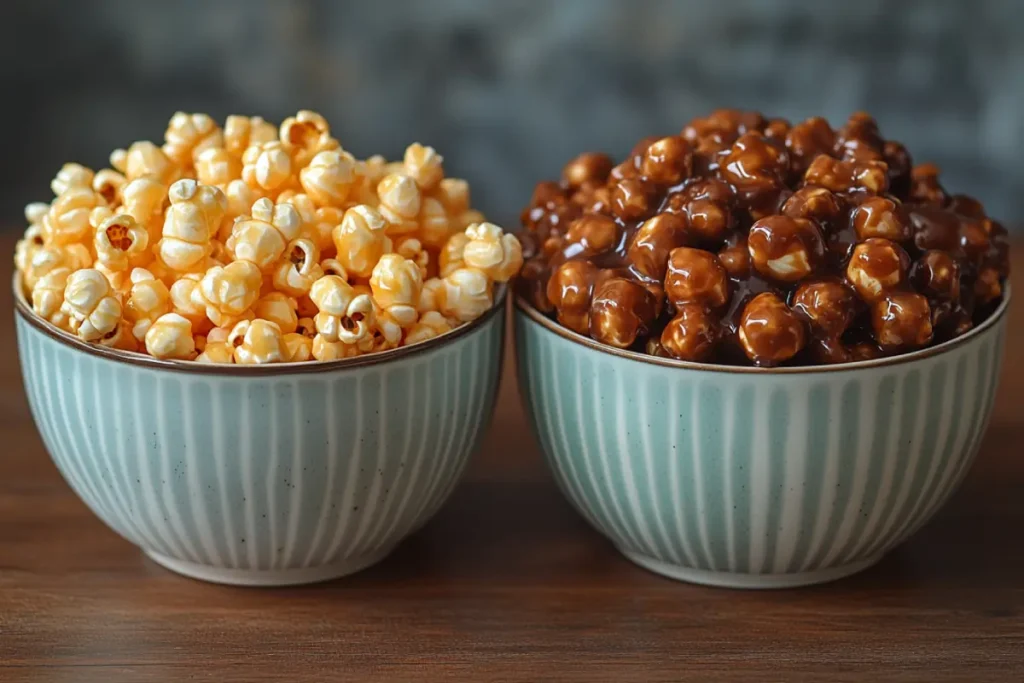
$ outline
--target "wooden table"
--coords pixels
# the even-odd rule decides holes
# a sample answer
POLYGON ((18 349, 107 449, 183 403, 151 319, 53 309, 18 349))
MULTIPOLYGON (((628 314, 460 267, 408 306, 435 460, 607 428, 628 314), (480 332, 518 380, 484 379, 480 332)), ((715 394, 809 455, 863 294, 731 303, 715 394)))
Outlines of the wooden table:
MULTIPOLYGON (((1018 295, 1010 313, 1010 341, 993 419, 975 468, 957 495, 932 523, 875 568, 835 584, 790 592, 738 592, 678 584, 646 572, 627 562, 569 508, 548 476, 519 405, 512 364, 508 364, 496 415, 480 456, 442 513, 382 564, 361 574, 329 584, 291 589, 242 589, 203 584, 165 572, 99 522, 64 484, 45 452, 24 399, 10 316, 0 335, 0 597, 0 681, 305 681, 309 680, 470 681, 678 681, 763 680, 1024 681, 1024 356, 1014 351, 1024 338, 1024 296, 1018 295)), ((1024 245, 1014 252, 1016 272, 1024 274, 1024 245)), ((9 293, 3 288, 3 310, 10 310, 9 293)), ((0 253, 11 253, 8 239, 0 242, 0 253)))

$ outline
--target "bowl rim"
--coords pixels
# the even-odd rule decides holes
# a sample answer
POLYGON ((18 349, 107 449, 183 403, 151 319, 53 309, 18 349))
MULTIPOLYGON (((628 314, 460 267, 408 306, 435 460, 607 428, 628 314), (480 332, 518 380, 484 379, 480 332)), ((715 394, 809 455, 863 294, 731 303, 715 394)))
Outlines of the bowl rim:
POLYGON ((331 361, 308 361, 257 365, 211 364, 182 360, 160 359, 138 352, 125 351, 83 341, 38 316, 33 310, 26 299, 19 272, 15 271, 13 278, 14 305, 15 313, 37 330, 62 345, 81 352, 123 364, 181 373, 240 377, 320 373, 357 368, 399 360, 442 347, 477 330, 506 309, 509 286, 505 284, 498 285, 494 302, 491 308, 481 316, 452 330, 425 341, 384 351, 331 361))
POLYGON ((1006 315, 1011 297, 1011 287, 1008 278, 1003 287, 1002 301, 995 311, 979 325, 965 334, 934 346, 903 354, 876 359, 838 364, 765 368, 749 366, 734 366, 687 361, 650 355, 609 346, 566 328, 542 313, 518 292, 514 293, 514 305, 517 311, 550 332, 578 345, 606 354, 641 363, 684 370, 729 374, 772 375, 830 374, 906 364, 952 351, 978 337, 997 325, 1006 315))

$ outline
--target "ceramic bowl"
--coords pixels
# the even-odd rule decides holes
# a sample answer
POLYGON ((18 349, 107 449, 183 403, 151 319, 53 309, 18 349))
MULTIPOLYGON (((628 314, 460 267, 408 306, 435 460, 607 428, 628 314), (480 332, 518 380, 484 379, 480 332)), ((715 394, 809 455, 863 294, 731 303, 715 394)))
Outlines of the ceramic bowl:
POLYGON ((1004 302, 988 320, 964 336, 938 346, 892 358, 834 366, 767 370, 688 363, 612 349, 561 327, 520 299, 516 301, 515 326, 521 391, 537 438, 559 486, 581 515, 635 563, 667 577, 704 584, 748 588, 800 586, 837 579, 870 566, 927 522, 949 497, 970 466, 985 431, 1000 370, 1009 288, 1004 302))
POLYGON ((100 519, 160 564, 176 572, 214 582, 251 585, 285 585, 325 580, 352 573, 379 561, 434 514, 454 488, 491 415, 500 374, 504 319, 503 291, 493 309, 479 319, 428 342, 355 359, 255 367, 219 366, 160 360, 85 344, 34 316, 16 282, 16 322, 21 368, 33 416, 48 450, 67 482, 100 519))

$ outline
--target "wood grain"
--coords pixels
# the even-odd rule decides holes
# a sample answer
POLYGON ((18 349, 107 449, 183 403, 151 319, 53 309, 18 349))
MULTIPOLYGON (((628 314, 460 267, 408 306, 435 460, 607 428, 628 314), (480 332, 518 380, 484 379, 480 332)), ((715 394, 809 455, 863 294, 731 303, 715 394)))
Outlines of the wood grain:
MULTIPOLYGON (((1024 412, 1024 356, 1013 351, 1024 335, 1024 296, 1018 296, 1011 309, 1008 350, 995 413, 976 466, 950 504, 923 531, 869 572, 831 585, 795 591, 747 593, 678 584, 640 570, 622 558, 565 504, 544 468, 521 411, 510 357, 499 405, 481 454, 443 512, 376 569, 330 584, 292 589, 258 590, 220 587, 182 579, 156 566, 94 518, 62 481, 39 440, 24 398, 10 317, 0 334, 0 548, 0 681, 302 681, 327 680, 452 681, 719 681, 747 679, 801 681, 1018 681, 1024 678, 1024 412)), ((1015 272, 1024 272, 1024 246, 1014 251, 1015 272)))

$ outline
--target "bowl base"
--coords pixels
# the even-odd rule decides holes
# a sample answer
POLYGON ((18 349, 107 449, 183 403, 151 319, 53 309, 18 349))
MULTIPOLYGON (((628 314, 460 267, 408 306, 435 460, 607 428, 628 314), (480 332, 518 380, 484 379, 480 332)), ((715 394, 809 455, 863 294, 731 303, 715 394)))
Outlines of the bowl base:
POLYGON ((353 574, 381 561, 391 552, 392 547, 386 547, 380 550, 355 558, 349 558, 337 563, 313 567, 272 570, 256 570, 218 567, 181 560, 149 551, 144 551, 147 556, 155 562, 168 570, 191 578, 214 583, 238 586, 263 587, 290 586, 322 582, 353 574))
POLYGON ((665 562, 642 554, 620 549, 625 557, 643 568, 671 579, 709 586, 726 588, 755 590, 764 589, 779 589, 815 585, 840 579, 855 574, 877 563, 882 558, 881 554, 859 561, 839 566, 806 572, 786 574, 756 574, 706 570, 687 567, 665 562))

